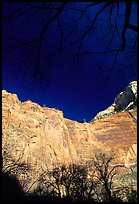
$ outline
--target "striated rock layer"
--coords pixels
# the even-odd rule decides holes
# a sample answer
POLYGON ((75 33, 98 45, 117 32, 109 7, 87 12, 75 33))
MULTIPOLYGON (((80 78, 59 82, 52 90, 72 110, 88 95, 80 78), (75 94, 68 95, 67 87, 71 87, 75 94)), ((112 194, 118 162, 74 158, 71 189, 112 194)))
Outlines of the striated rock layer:
POLYGON ((2 92, 2 150, 3 164, 5 169, 11 165, 11 161, 20 164, 21 167, 22 164, 30 166, 30 176, 26 176, 24 171, 21 170, 19 176, 21 180, 29 179, 33 181, 38 176, 47 168, 50 169, 57 164, 62 163, 66 164, 73 163, 83 163, 91 160, 93 156, 98 149, 102 149, 109 150, 116 153, 116 163, 124 163, 128 164, 134 162, 136 158, 137 128, 136 129, 137 112, 136 108, 125 112, 121 112, 102 118, 96 120, 92 123, 81 123, 64 118, 62 112, 53 108, 42 107, 39 105, 30 101, 20 102, 16 94, 11 94, 4 90, 2 92))

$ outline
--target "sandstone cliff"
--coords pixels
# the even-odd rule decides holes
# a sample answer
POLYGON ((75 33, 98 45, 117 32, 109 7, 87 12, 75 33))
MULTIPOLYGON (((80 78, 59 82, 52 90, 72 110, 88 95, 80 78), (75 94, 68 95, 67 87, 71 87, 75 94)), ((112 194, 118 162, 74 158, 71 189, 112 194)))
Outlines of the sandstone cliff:
MULTIPOLYGON (((7 170, 13 164, 18 164, 19 178, 24 184, 27 179, 31 183, 47 168, 51 169, 57 164, 62 163, 66 164, 73 163, 84 163, 92 159, 94 152, 100 149, 108 150, 116 153, 116 163, 124 163, 128 164, 134 162, 136 158, 136 145, 137 141, 136 118, 137 120, 136 108, 123 112, 119 112, 115 114, 102 118, 96 120, 92 123, 80 123, 64 118, 62 111, 51 108, 43 107, 31 101, 20 102, 16 94, 11 94, 4 90, 2 92, 2 146, 3 168, 7 170), (25 169, 26 165, 30 167, 30 169, 26 168, 26 172, 25 169), (25 170, 22 170, 23 166, 25 170)), ((24 186, 25 190, 27 188, 25 184, 24 186)))

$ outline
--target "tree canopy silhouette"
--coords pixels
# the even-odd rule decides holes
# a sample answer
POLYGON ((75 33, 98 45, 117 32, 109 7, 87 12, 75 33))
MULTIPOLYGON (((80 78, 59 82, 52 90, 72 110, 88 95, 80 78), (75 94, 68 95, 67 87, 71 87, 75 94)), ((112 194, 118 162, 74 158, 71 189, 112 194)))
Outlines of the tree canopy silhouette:
POLYGON ((109 67, 103 67, 103 71, 111 72, 118 61, 118 58, 125 59, 123 64, 121 64, 121 70, 125 69, 132 70, 136 69, 136 62, 137 58, 136 54, 137 38, 137 27, 136 22, 137 16, 136 2, 112 2, 17 2, 3 2, 3 60, 8 60, 15 68, 18 78, 21 74, 22 79, 27 80, 38 81, 42 85, 48 80, 53 68, 53 63, 61 63, 65 60, 69 59, 74 62, 80 62, 82 58, 88 56, 105 55, 110 56, 113 60, 109 67), (126 61, 130 58, 130 62, 126 61))
MULTIPOLYGON (((21 168, 17 168, 13 173, 12 169, 8 172, 2 172, 2 195, 3 201, 31 202, 36 203, 41 202, 46 203, 46 202, 50 203, 51 201, 55 203, 59 202, 62 203, 84 203, 107 202, 111 203, 116 202, 137 202, 137 193, 136 188, 133 183, 125 179, 120 182, 120 180, 116 181, 114 178, 115 176, 119 179, 123 165, 113 164, 114 155, 104 151, 98 151, 94 156, 91 161, 83 164, 71 164, 67 165, 61 164, 57 165, 52 169, 45 169, 44 168, 38 179, 34 181, 33 184, 37 182, 37 187, 32 191, 28 190, 33 186, 30 182, 30 187, 26 190, 22 187, 24 186, 22 182, 18 180, 18 176, 21 168)), ((25 167, 21 172, 25 172, 25 167)))

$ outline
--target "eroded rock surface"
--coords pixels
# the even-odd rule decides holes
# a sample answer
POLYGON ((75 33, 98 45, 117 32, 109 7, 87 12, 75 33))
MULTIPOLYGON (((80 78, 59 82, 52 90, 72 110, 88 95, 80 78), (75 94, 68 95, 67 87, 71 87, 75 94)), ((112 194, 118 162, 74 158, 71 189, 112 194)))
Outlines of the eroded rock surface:
POLYGON ((137 81, 132 81, 125 89, 124 91, 119 94, 118 95, 115 99, 114 102, 114 107, 115 111, 124 110, 130 109, 134 107, 133 106, 136 104, 137 98, 137 81))
POLYGON ((106 116, 117 113, 117 112, 122 111, 133 109, 135 106, 136 108, 137 98, 137 81, 133 81, 128 84, 128 85, 124 90, 124 91, 119 93, 114 100, 113 104, 104 110, 100 112, 95 116, 94 120, 95 120, 104 116, 106 116))
POLYGON ((134 162, 136 155, 137 132, 136 127, 137 112, 135 108, 126 112, 121 112, 99 119, 92 123, 81 123, 64 118, 62 111, 51 108, 43 107, 31 101, 20 102, 16 94, 11 94, 4 90, 2 92, 2 146, 3 168, 8 169, 13 164, 18 164, 19 178, 24 185, 24 190, 28 189, 28 185, 38 178, 47 168, 49 169, 53 168, 56 164, 63 163, 61 164, 78 163, 84 163, 92 159, 95 152, 99 149, 108 149, 116 153, 117 162, 122 163, 134 162), (134 148, 134 157, 132 157, 130 151, 133 146, 134 148), (29 166, 29 169, 24 167, 29 166))

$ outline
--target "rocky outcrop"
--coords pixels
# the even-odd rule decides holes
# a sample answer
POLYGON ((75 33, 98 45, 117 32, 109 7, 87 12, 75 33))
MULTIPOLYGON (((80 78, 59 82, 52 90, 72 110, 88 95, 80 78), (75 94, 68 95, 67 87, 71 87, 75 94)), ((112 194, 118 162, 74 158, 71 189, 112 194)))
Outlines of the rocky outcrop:
POLYGON ((135 107, 136 107, 137 99, 137 81, 133 81, 131 82, 130 82, 126 88, 125 88, 123 92, 119 93, 114 100, 113 104, 106 109, 98 113, 93 120, 95 120, 99 118, 104 117, 109 115, 114 114, 120 111, 124 111, 132 109, 135 107))
MULTIPOLYGON (((39 105, 30 101, 20 102, 16 94, 11 94, 4 90, 2 92, 2 148, 3 170, 7 171, 13 164, 14 168, 18 165, 18 176, 25 190, 47 169, 51 169, 59 163, 65 164, 74 163, 85 163, 91 161, 96 151, 103 149, 117 153, 116 154, 116 162, 123 163, 128 162, 127 156, 130 157, 130 163, 132 159, 130 148, 137 143, 136 118, 137 116, 135 108, 126 112, 121 112, 105 117, 98 119, 92 123, 80 123, 64 118, 62 112, 53 108, 42 107, 39 105)), ((32 189, 35 188, 35 184, 32 184, 32 189)), ((134 153, 134 160, 136 156, 134 153)))
POLYGON ((115 99, 114 102, 114 110, 116 111, 127 110, 131 109, 136 105, 137 97, 137 81, 132 81, 125 89, 124 91, 119 94, 118 95, 115 99))

